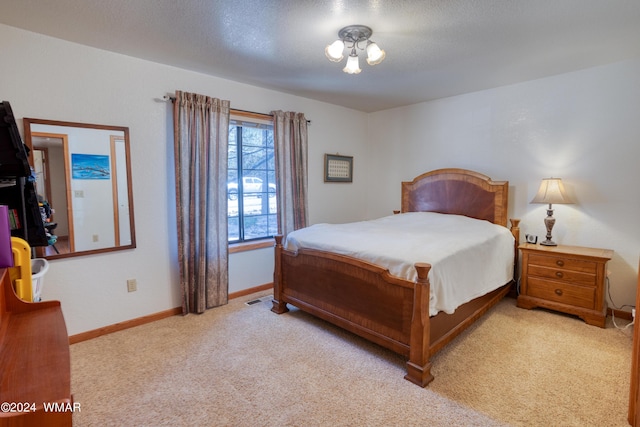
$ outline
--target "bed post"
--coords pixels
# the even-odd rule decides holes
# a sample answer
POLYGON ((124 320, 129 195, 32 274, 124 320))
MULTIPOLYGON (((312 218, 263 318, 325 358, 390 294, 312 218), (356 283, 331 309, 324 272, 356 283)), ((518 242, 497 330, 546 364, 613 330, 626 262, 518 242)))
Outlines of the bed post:
POLYGON ((510 230, 515 239, 514 258, 514 270, 513 281, 517 284, 519 279, 518 274, 518 267, 520 236, 520 231, 519 224, 521 220, 519 219, 510 219, 511 225, 510 230))
POLYGON ((282 297, 282 255, 283 247, 282 245, 283 235, 276 235, 275 238, 276 243, 274 248, 275 252, 274 281, 274 297, 272 303, 273 305, 271 311, 278 314, 281 314, 289 311, 286 302, 283 302, 282 297))
POLYGON ((415 384, 424 387, 434 379, 430 372, 431 367, 430 358, 430 321, 429 316, 430 284, 428 280, 428 274, 431 268, 431 264, 421 263, 415 264, 418 277, 414 290, 413 310, 410 333, 410 348, 409 359, 407 363, 407 374, 404 378, 415 384))

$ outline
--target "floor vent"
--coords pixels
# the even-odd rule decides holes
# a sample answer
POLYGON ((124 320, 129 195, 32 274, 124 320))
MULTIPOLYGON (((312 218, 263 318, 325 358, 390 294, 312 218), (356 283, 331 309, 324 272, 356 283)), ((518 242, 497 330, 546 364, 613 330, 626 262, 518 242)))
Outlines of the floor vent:
POLYGON ((249 306, 257 304, 266 301, 270 301, 268 300, 272 299, 272 296, 267 296, 256 299, 244 303, 249 306))

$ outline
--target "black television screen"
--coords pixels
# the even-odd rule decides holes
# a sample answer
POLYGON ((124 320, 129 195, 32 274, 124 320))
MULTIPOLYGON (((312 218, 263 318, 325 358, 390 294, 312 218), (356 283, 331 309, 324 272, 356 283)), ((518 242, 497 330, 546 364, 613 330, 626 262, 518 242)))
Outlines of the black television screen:
POLYGON ((4 100, 0 105, 0 205, 7 205, 15 220, 11 228, 11 235, 25 240, 31 246, 47 246, 48 242, 38 201, 34 181, 28 161, 28 152, 20 137, 10 104, 4 100))
POLYGON ((28 161, 28 152, 21 139, 11 107, 9 102, 4 101, 0 103, 0 178, 21 177, 28 177, 31 173, 28 161))

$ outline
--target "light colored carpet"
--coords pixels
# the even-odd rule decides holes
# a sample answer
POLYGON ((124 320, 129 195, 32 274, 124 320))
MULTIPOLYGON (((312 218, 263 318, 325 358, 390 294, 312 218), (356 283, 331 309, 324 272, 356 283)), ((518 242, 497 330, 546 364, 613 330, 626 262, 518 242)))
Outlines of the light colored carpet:
POLYGON ((294 309, 280 316, 270 312, 270 298, 248 307, 244 302, 267 294, 263 292, 234 300, 230 304, 199 315, 177 316, 72 345, 72 392, 82 411, 74 414, 74 426, 525 426, 626 426, 631 350, 631 330, 601 329, 569 317, 539 310, 528 311, 516 308, 514 299, 506 299, 432 359, 435 379, 425 390, 404 380, 404 358, 294 309))

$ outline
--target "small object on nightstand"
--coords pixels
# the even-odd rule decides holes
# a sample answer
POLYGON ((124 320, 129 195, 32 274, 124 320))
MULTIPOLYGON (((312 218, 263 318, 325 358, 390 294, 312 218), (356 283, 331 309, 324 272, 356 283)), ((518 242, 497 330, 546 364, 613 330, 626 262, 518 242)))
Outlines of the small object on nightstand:
POLYGON ((575 315, 583 319, 586 323, 604 328, 606 320, 607 308, 605 300, 605 290, 606 264, 613 256, 613 250, 571 246, 540 246, 527 243, 519 246, 522 253, 522 272, 520 294, 517 300, 517 306, 526 309, 541 307, 575 315))

